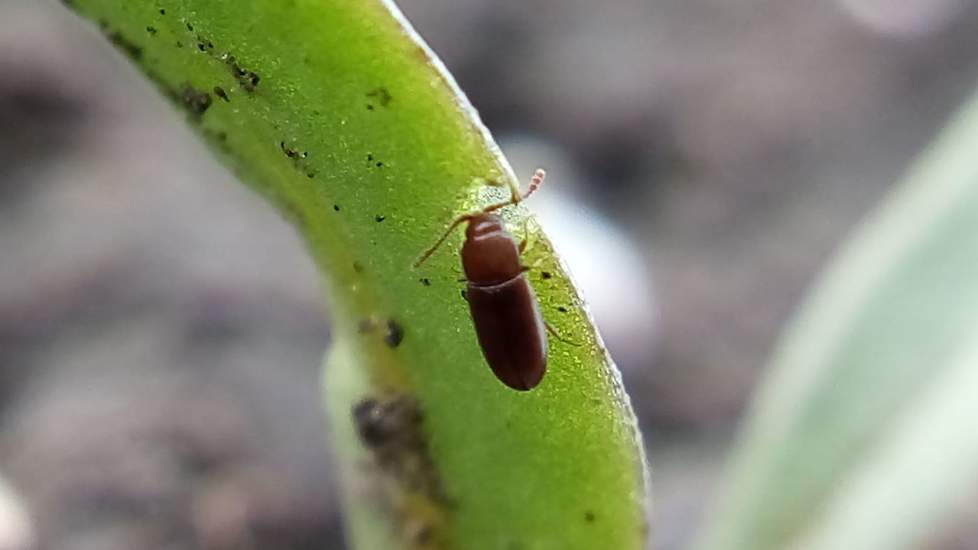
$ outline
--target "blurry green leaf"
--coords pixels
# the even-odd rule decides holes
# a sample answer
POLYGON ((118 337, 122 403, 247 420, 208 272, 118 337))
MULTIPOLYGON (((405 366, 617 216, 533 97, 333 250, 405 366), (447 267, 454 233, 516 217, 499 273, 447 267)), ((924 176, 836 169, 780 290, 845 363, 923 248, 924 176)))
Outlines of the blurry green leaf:
MULTIPOLYGON (((549 372, 537 390, 514 392, 496 381, 481 356, 461 291, 457 233, 419 270, 410 265, 436 239, 453 216, 492 197, 486 183, 516 184, 510 169, 456 85, 391 5, 375 0, 254 0, 250 1, 132 0, 74 0, 66 4, 92 20, 185 114, 194 127, 246 183, 271 200, 296 225, 323 274, 334 322, 335 346, 330 379, 345 381, 327 389, 345 465, 344 483, 352 508, 351 531, 361 547, 493 548, 548 549, 639 548, 645 537, 645 465, 631 409, 581 300, 546 240, 533 223, 527 263, 541 268, 530 274, 545 317, 573 344, 551 341, 549 372), (413 409, 418 417, 398 423, 400 447, 362 449, 353 431, 351 409, 366 402, 390 405, 406 418, 413 409), (386 542, 367 540, 358 518, 379 517, 386 529, 386 542)), ((509 215, 514 228, 522 228, 528 212, 515 207, 509 215)))
POLYGON ((978 430, 973 429, 978 407, 978 179, 978 102, 975 98, 957 117, 908 174, 905 181, 847 245, 822 279, 773 360, 773 370, 757 400, 716 515, 696 548, 703 550, 759 550, 789 548, 812 550, 891 550, 912 547, 935 526, 936 519, 978 481, 978 430))

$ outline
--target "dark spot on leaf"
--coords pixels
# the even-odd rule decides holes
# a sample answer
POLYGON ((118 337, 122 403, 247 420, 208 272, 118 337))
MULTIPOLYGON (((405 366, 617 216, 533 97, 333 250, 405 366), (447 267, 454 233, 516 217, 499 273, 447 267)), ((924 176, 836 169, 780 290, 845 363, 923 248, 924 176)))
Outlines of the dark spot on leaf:
POLYGON ((467 301, 467 295, 465 289, 463 289, 460 291, 462 299, 467 301))
MULTIPOLYGON (((439 507, 450 507, 455 504, 445 495, 439 475, 430 456, 427 435, 423 429, 424 416, 418 399, 411 395, 385 392, 377 395, 368 395, 351 407, 352 422, 359 439, 369 454, 370 463, 376 468, 374 474, 383 477, 384 486, 395 485, 398 491, 385 491, 380 498, 385 509, 395 509, 402 505, 399 495, 406 491, 414 498, 419 497, 439 507)), ((409 540, 411 548, 443 548, 440 523, 427 521, 426 516, 396 517, 399 532, 409 540)))
POLYGON ((236 58, 232 55, 225 54, 221 57, 228 66, 234 77, 239 83, 243 89, 249 92, 254 92, 256 89, 260 80, 260 76, 253 71, 248 70, 244 68, 238 63, 236 58))
POLYGON ((246 71, 239 69, 234 71, 235 76, 242 88, 249 92, 255 91, 260 80, 260 78, 258 74, 252 71, 246 71))
POLYGON ((183 48, 184 46, 185 45, 181 42, 183 41, 176 41, 176 46, 179 48, 183 48))
POLYGON ((340 210, 340 208, 338 204, 334 204, 333 206, 333 210, 337 212, 341 211, 340 210))
POLYGON ((382 107, 386 107, 392 99, 392 97, 388 90, 384 87, 379 87, 367 93, 367 97, 375 98, 379 102, 382 107))
POLYGON ((285 217, 290 220, 301 229, 307 226, 308 224, 303 212, 290 202, 283 202, 280 207, 283 209, 285 217))
POLYGON ((558 306, 557 309, 559 312, 564 313, 568 312, 568 310, 566 307, 562 306, 558 306))
POLYGON ((386 218, 386 216, 380 215, 376 215, 375 217, 375 221, 379 223, 384 221, 386 218))
POLYGON ((434 526, 429 523, 420 522, 422 523, 416 523, 411 526, 411 530, 408 536, 415 546, 426 547, 431 544, 434 538, 435 530, 434 526))
POLYGON ((393 319, 389 319, 386 325, 386 329, 384 337, 384 341, 387 346, 393 348, 397 347, 402 342, 404 334, 404 330, 402 326, 393 319))
POLYGON ((591 511, 586 511, 584 516, 585 520, 589 523, 593 523, 596 519, 595 514, 591 511))
POLYGON ((366 157, 368 161, 373 161, 373 155, 370 153, 368 153, 366 157))
POLYGON ((186 25, 187 30, 193 32, 194 30, 194 28, 191 23, 188 22, 184 25, 186 25))
POLYGON ((205 113, 212 103, 210 94, 197 90, 189 84, 185 84, 180 96, 181 101, 191 114, 193 116, 198 119, 205 113))
POLYGON ((227 102, 231 101, 230 100, 227 94, 223 88, 219 86, 215 86, 212 91, 220 98, 227 102))
POLYGON ((137 60, 141 58, 143 52, 142 48, 124 36, 119 31, 115 31, 107 34, 108 39, 131 58, 137 60))
POLYGON ((197 44, 199 51, 204 52, 206 48, 205 47, 204 43, 200 41, 198 41, 197 44))
POLYGON ((543 271, 542 273, 541 271, 541 278, 545 280, 548 280, 552 278, 552 274, 551 273, 547 271, 543 271))
POLYGON ((384 166, 383 162, 377 162, 375 166, 379 168, 384 166))
POLYGON ((431 283, 430 279, 426 278, 422 278, 418 280, 420 281, 422 285, 426 286, 430 286, 432 284, 431 283))
POLYGON ((353 269, 356 273, 362 273, 364 270, 363 265, 357 261, 354 261, 352 265, 353 269))
POLYGON ((420 409, 414 400, 406 396, 401 396, 383 400, 368 397, 353 406, 352 413, 354 423, 361 441, 370 448, 378 448, 393 444, 406 444, 401 451, 414 450, 421 441, 409 441, 422 434, 416 432, 421 423, 422 417, 420 409))
POLYGON ((212 140, 217 142, 218 147, 225 152, 229 151, 227 144, 227 133, 223 131, 215 131, 204 127, 203 131, 206 136, 212 140))
POLYGON ((152 35, 156 35, 158 31, 155 27, 151 26, 147 26, 146 29, 147 32, 152 35))
POLYGON ((305 160, 310 154, 306 151, 301 152, 290 146, 289 147, 284 140, 280 142, 280 148, 287 157, 292 160, 295 168, 304 174, 307 178, 311 179, 316 177, 317 173, 312 167, 308 166, 305 160))
POLYGON ((164 8, 160 8, 159 11, 160 15, 166 15, 166 10, 164 8))
POLYGON ((375 327, 375 322, 370 317, 361 319, 358 323, 358 333, 362 334, 366 334, 372 332, 375 327))
POLYGON ((295 149, 286 146, 285 141, 280 141, 280 147, 283 152, 289 158, 294 160, 299 158, 299 153, 295 149))
POLYGON ((372 111, 374 110, 374 106, 371 104, 367 104, 366 107, 367 110, 372 111))
POLYGON ((386 439, 381 421, 380 404, 378 400, 373 398, 366 398, 354 405, 351 412, 357 432, 360 438, 366 445, 374 447, 383 443, 386 439))
POLYGON ((249 71, 245 76, 245 80, 243 83, 244 88, 249 91, 253 91, 257 88, 260 78, 258 74, 249 71))

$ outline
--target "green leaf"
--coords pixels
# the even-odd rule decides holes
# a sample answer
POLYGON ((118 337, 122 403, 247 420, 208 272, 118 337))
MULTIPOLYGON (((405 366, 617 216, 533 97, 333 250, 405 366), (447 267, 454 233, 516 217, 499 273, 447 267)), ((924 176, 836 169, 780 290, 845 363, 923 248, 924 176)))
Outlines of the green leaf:
POLYGON ((978 432, 972 428, 978 411, 978 348, 978 154, 978 97, 969 103, 908 174, 905 181, 847 245, 822 279, 773 360, 773 370, 759 396, 716 515, 696 547, 705 550, 800 548, 807 550, 861 550, 914 548, 940 518, 978 479, 978 432))
MULTIPOLYGON (((344 463, 351 531, 359 547, 492 548, 639 548, 645 537, 646 474, 640 439, 617 373, 594 330, 583 303, 537 225, 531 222, 526 264, 540 266, 529 274, 545 317, 569 343, 552 339, 548 374, 538 389, 515 393, 495 380, 480 353, 461 291, 457 233, 422 268, 412 269, 413 260, 436 240, 454 215, 507 193, 516 182, 511 170, 449 75, 390 4, 371 0, 272 0, 195 2, 190 0, 75 0, 67 4, 92 21, 186 114, 188 120, 241 179, 269 199, 297 226, 321 270, 336 330, 327 398, 344 463), (390 445, 363 446, 354 431, 352 409, 375 403, 393 429, 390 445), (361 518, 373 518, 384 527, 383 543, 368 539, 361 518)), ((509 220, 520 235, 528 211, 512 207, 509 220)))

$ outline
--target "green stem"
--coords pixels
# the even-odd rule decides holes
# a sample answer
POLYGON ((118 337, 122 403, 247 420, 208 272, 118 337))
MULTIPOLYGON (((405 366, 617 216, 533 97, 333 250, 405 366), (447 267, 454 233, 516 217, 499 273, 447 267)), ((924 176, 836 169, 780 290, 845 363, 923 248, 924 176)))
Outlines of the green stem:
MULTIPOLYGON (((322 273, 336 331, 331 380, 353 380, 327 392, 341 454, 345 455, 352 518, 377 517, 387 526, 387 546, 445 548, 640 548, 645 538, 646 473, 640 438, 618 374, 600 342, 581 299, 540 229, 533 229, 534 247, 525 261, 542 267, 530 276, 546 319, 577 346, 552 341, 548 373, 537 389, 520 394, 496 381, 481 355, 458 281, 457 234, 419 269, 411 266, 457 213, 496 197, 517 181, 456 84, 391 4, 370 0, 272 0, 195 2, 190 0, 75 0, 68 5, 94 22, 186 115, 189 122, 241 179, 272 202, 298 227, 322 273), (410 449, 366 447, 352 435, 353 408, 365 402, 416 411, 416 421, 401 423, 396 440, 410 442, 410 449)), ((522 225, 528 211, 513 207, 507 218, 522 225)), ((360 548, 378 547, 359 539, 360 548)))

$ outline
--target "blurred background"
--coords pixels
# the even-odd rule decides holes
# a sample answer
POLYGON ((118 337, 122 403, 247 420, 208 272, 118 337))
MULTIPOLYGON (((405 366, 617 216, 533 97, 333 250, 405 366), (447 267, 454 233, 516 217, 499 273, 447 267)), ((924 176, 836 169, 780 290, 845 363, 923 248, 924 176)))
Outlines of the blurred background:
MULTIPOLYGON (((818 272, 861 217, 872 208, 978 81, 978 3, 961 0, 832 0, 655 0, 496 2, 485 0, 401 0, 402 8, 457 78, 522 177, 544 165, 552 181, 531 203, 581 283, 625 379, 653 462, 656 549, 675 550, 687 543, 705 513, 737 428, 775 340, 818 272), (589 223, 564 228, 569 217, 589 223)), ((0 0, 0 472, 11 487, 0 482, 0 549, 343 549, 328 443, 319 401, 319 364, 330 334, 314 268, 292 228, 212 161, 168 105, 98 34, 54 1, 0 0)), ((978 538, 948 532, 934 548, 978 548, 978 538)))

